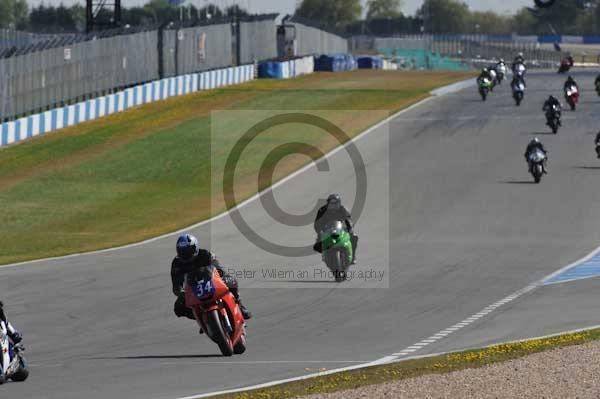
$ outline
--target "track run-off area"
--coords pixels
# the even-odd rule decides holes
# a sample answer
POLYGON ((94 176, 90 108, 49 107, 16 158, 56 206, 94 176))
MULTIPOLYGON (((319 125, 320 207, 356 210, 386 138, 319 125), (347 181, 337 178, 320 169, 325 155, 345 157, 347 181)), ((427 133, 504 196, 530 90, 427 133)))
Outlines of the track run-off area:
MULTIPOLYGON (((259 279, 242 281, 241 297, 255 315, 248 323, 248 351, 242 356, 222 358, 215 344, 199 334, 195 323, 173 316, 169 266, 174 253, 175 234, 116 250, 0 267, 0 292, 15 305, 8 309, 16 325, 24 331, 32 375, 25 384, 10 383, 0 388, 5 397, 42 398, 177 398, 253 385, 330 370, 417 355, 441 352, 560 332, 600 324, 596 293, 600 287, 600 278, 546 284, 545 277, 593 252, 600 242, 600 163, 594 151, 594 138, 599 128, 600 99, 593 90, 593 74, 573 73, 583 91, 577 112, 563 112, 563 127, 556 136, 549 133, 541 107, 548 94, 561 95, 564 77, 551 73, 530 73, 527 77, 528 89, 522 107, 515 107, 507 82, 496 89, 485 103, 481 101, 474 86, 424 101, 354 140, 364 162, 369 189, 363 213, 355 223, 360 238, 357 270, 383 264, 384 284, 365 287, 357 280, 336 287, 314 275, 308 280, 273 284, 259 279), (523 155, 526 145, 536 135, 549 150, 549 173, 538 186, 532 183, 523 155)), ((352 205, 356 180, 345 151, 337 151, 328 156, 329 172, 309 167, 272 189, 279 206, 294 214, 305 213, 329 192, 338 192, 352 205)), ((303 265, 303 259, 286 259, 257 248, 242 235, 227 215, 189 229, 216 252, 222 262, 259 273, 270 264, 290 271, 303 265)), ((312 226, 287 229, 267 215, 258 199, 246 203, 239 211, 258 234, 290 244, 307 245, 315 241, 312 226)), ((309 260, 320 265, 318 254, 309 260)))

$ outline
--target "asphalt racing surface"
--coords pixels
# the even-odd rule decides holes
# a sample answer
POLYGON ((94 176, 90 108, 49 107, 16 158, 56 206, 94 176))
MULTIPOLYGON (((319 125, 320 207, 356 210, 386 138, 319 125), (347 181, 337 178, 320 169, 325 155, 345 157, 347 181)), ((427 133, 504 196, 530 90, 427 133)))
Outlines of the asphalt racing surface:
MULTIPOLYGON (((474 87, 424 103, 389 122, 389 136, 384 126, 356 142, 365 163, 368 191, 365 209, 356 226, 361 238, 356 269, 383 272, 382 281, 353 280, 333 289, 327 278, 311 275, 305 280, 286 279, 273 281, 263 275, 266 269, 294 270, 310 262, 321 265, 319 257, 286 259, 253 246, 226 217, 192 230, 205 243, 209 243, 224 264, 249 273, 256 271, 254 278, 241 281, 243 299, 255 316, 248 324, 248 351, 243 356, 222 359, 215 344, 199 334, 194 322, 173 316, 169 269, 174 250, 175 235, 121 250, 0 268, 0 291, 15 325, 24 331, 31 371, 29 381, 0 386, 1 397, 28 398, 174 398, 244 386, 373 361, 397 352, 480 311, 487 306, 593 251, 600 243, 600 161, 595 156, 593 141, 599 125, 600 100, 593 90, 592 74, 573 74, 583 89, 580 108, 576 112, 564 111, 563 129, 556 135, 550 135, 540 106, 549 94, 561 95, 564 78, 552 73, 529 74, 526 98, 520 109, 514 106, 507 83, 496 89, 487 102, 481 102, 474 87), (522 154, 528 141, 537 135, 549 149, 549 173, 539 185, 533 185, 522 154)), ((589 279, 538 288, 414 354, 432 353, 600 324, 596 295, 600 288, 600 279, 589 279)), ((278 205, 292 213, 305 213, 330 191, 340 192, 351 205, 356 182, 345 151, 339 151, 329 159, 330 172, 305 171, 274 189, 278 205)), ((310 245, 314 239, 311 225, 289 229, 267 216, 259 201, 252 201, 240 211, 257 233, 290 245, 310 245)))

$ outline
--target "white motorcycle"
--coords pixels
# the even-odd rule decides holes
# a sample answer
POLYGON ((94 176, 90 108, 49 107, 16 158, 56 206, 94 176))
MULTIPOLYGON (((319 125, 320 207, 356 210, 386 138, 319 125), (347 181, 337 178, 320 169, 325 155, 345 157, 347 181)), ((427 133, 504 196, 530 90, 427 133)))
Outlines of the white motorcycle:
POLYGON ((515 99, 516 106, 520 106, 520 105, 524 98, 525 89, 525 85, 523 81, 521 80, 517 80, 519 81, 513 81, 511 86, 512 86, 513 95, 514 101, 515 99))
POLYGON ((528 161, 530 168, 531 173, 534 179, 535 183, 540 183, 542 177, 544 173, 544 164, 546 161, 546 156, 541 150, 537 149, 530 154, 528 158, 528 161))
POLYGON ((506 76, 507 72, 507 68, 505 64, 506 63, 500 62, 495 67, 495 69, 497 76, 496 80, 499 85, 502 83, 506 76))
POLYGON ((524 77, 526 73, 526 68, 524 64, 519 62, 519 63, 514 66, 514 75, 518 76, 519 77, 524 78, 524 77))
POLYGON ((24 348, 20 343, 15 345, 10 340, 8 334, 8 327, 4 321, 0 321, 0 384, 4 383, 9 379, 18 382, 25 381, 29 375, 29 371, 23 354, 24 348))

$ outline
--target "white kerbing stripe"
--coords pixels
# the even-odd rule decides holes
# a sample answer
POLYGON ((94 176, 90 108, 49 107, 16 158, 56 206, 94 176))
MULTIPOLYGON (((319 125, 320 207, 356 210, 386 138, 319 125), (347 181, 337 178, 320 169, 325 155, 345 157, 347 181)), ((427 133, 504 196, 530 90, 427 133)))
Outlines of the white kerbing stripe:
POLYGON ((64 126, 64 115, 65 109, 64 107, 56 110, 56 128, 57 130, 63 128, 64 126))
POLYGON ((15 122, 9 122, 8 127, 8 131, 7 144, 11 144, 15 142, 15 130, 16 130, 15 126, 15 122))
POLYGON ((76 123, 75 119, 76 105, 70 105, 72 106, 68 106, 68 111, 67 126, 71 126, 75 124, 76 123))
POLYGON ((40 133, 46 133, 50 131, 51 129, 51 111, 44 111, 46 112, 42 113, 41 118, 43 118, 44 124, 44 129, 41 129, 41 126, 40 129, 40 133))
POLYGON ((192 92, 194 92, 198 91, 198 86, 199 88, 198 82, 199 78, 199 74, 193 74, 191 78, 192 78, 192 92))
POLYGON ((124 92, 120 92, 120 93, 115 94, 115 101, 116 99, 115 110, 116 112, 120 112, 120 111, 124 110, 124 99, 125 95, 124 92))
POLYGON ((41 115, 39 114, 37 114, 33 116, 32 121, 32 136, 36 136, 40 134, 40 121, 41 115))
POLYGON ((117 95, 113 94, 112 94, 107 97, 108 105, 108 110, 107 115, 109 115, 115 112, 116 111, 117 103, 117 95))
MULTIPOLYGON (((95 98, 97 99, 90 100, 90 107, 89 120, 93 120, 97 118, 98 116, 96 113, 96 107, 99 100, 99 98, 95 98)), ((84 112, 85 114, 85 110, 84 108, 84 112)))
POLYGON ((105 107, 106 97, 101 97, 97 99, 96 105, 97 109, 99 107, 98 111, 99 111, 95 116, 96 118, 101 117, 105 115, 105 107))

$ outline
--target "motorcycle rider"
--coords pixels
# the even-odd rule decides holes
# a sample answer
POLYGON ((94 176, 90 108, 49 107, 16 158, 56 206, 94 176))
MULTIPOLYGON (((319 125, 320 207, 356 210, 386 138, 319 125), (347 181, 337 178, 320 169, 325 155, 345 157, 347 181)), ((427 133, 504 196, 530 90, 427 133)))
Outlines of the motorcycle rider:
POLYGON ((532 172, 533 165, 529 162, 529 158, 530 154, 534 152, 535 150, 539 150, 543 152, 545 156, 545 159, 542 165, 544 174, 548 174, 546 165, 548 157, 547 151, 539 139, 535 136, 529 143, 526 148, 524 156, 529 167, 529 173, 533 173, 532 172))
POLYGON ((7 328, 7 334, 13 343, 15 345, 21 342, 22 341, 22 337, 21 333, 14 328, 10 322, 8 322, 8 321, 3 308, 3 304, 0 300, 0 321, 4 322, 7 328))
POLYGON ((573 67, 574 65, 574 60, 571 54, 570 53, 566 53, 564 57, 561 58, 561 65, 566 65, 570 67, 573 67))
POLYGON ((576 87, 579 92, 579 88, 576 82, 573 78, 572 76, 568 76, 563 88, 564 92, 566 92, 569 87, 574 86, 576 87))
POLYGON ((515 57, 511 66, 511 70, 515 73, 516 66, 519 64, 523 64, 524 66, 525 60, 522 52, 519 52, 517 56, 515 57))
POLYGON ((513 78, 511 82, 511 87, 513 90, 514 91, 517 89, 519 84, 522 83, 525 89, 527 87, 526 84, 526 83, 523 77, 519 75, 513 75, 513 78))
POLYGON ((483 68, 480 74, 477 79, 477 82, 480 84, 482 80, 487 78, 488 80, 489 78, 490 82, 493 82, 493 79, 491 74, 488 68, 486 67, 484 68, 483 68))
POLYGON ((550 119, 552 116, 553 108, 556 107, 556 111, 558 114, 558 126, 562 126, 561 120, 560 119, 562 107, 561 103, 552 95, 551 94, 544 104, 543 109, 541 109, 545 112, 547 120, 547 125, 550 126, 550 119))
POLYGON ((501 72, 503 75, 504 78, 505 76, 506 70, 506 66, 505 62, 503 58, 500 58, 499 60, 494 67, 494 70, 495 68, 497 72, 501 72))
POLYGON ((314 224, 314 229, 317 234, 317 241, 313 248, 317 252, 322 253, 319 237, 320 233, 327 223, 338 221, 343 221, 351 237, 351 241, 353 250, 353 257, 352 264, 356 264, 356 254, 358 238, 353 231, 353 224, 350 213, 342 204, 340 194, 331 194, 327 199, 327 203, 318 210, 314 224))
POLYGON ((191 271, 198 268, 206 267, 211 265, 217 269, 221 277, 235 298, 245 319, 250 319, 252 315, 242 303, 239 297, 238 286, 237 280, 225 272, 214 255, 210 251, 200 248, 197 238, 189 234, 183 234, 178 239, 176 245, 177 256, 173 259, 171 267, 171 275, 173 292, 177 299, 174 305, 174 312, 177 317, 185 317, 195 320, 192 310, 185 305, 184 283, 186 274, 191 271))
POLYGON ((598 157, 599 159, 600 157, 600 131, 599 131, 596 136, 595 141, 596 149, 598 157))
POLYGON ((598 75, 597 76, 595 80, 595 85, 597 88, 600 83, 600 74, 598 75))

